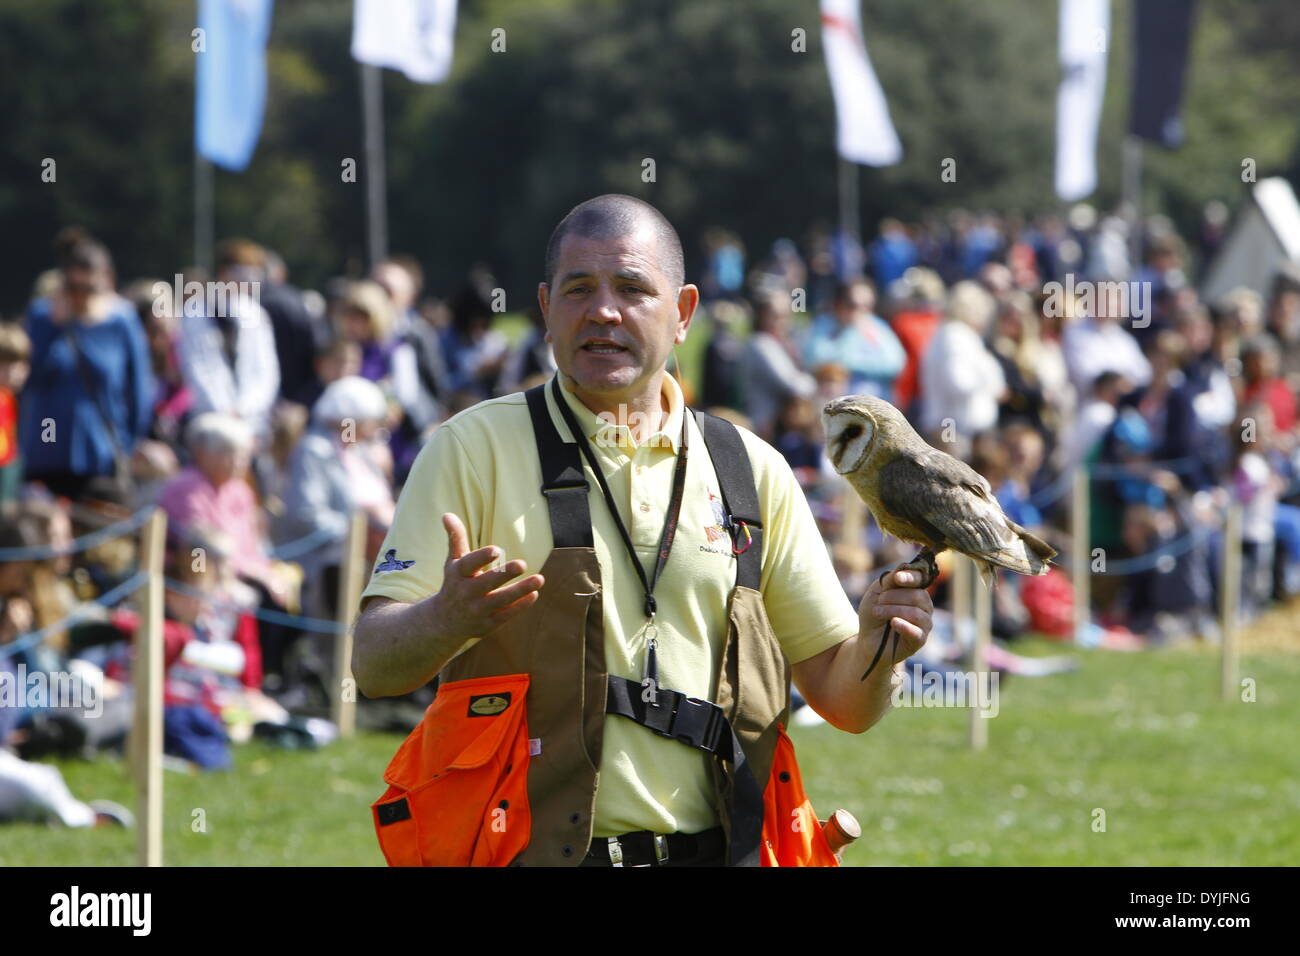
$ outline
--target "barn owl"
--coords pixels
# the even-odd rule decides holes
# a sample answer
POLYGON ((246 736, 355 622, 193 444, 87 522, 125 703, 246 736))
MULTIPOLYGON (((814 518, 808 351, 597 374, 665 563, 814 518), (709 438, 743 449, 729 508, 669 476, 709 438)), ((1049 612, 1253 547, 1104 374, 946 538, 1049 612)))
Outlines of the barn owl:
POLYGON ((843 397, 825 404, 822 415, 828 456, 837 472, 845 477, 861 496, 884 531, 923 547, 915 559, 899 568, 920 570, 927 588, 937 576, 936 554, 950 548, 974 560, 987 587, 995 583, 994 565, 1028 575, 1046 574, 1055 549, 1005 516, 986 479, 964 463, 925 443, 896 408, 882 399, 861 395, 843 397))

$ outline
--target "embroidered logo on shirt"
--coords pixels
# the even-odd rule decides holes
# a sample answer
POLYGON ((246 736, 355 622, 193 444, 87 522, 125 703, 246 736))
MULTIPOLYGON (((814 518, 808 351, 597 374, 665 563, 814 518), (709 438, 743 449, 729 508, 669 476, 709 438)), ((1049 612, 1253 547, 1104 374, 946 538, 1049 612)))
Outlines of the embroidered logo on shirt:
POLYGON ((400 560, 396 558, 396 549, 391 549, 384 555, 384 559, 375 569, 376 574, 381 573, 404 570, 416 563, 414 559, 410 560, 400 560))
POLYGON ((727 518, 723 506, 721 498, 709 491, 709 501, 713 516, 714 523, 705 527, 706 537, 710 543, 728 539, 727 524, 727 518))

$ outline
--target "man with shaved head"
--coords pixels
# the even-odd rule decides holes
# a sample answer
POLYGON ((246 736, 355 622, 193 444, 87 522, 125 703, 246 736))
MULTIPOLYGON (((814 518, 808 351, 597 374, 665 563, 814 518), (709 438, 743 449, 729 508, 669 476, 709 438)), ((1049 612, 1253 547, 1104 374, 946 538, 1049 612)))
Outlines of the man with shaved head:
POLYGON ((673 227, 654 206, 629 196, 604 195, 576 206, 552 232, 537 296, 558 371, 545 385, 480 403, 441 425, 417 458, 363 600, 352 661, 358 688, 370 697, 405 694, 438 676, 438 697, 386 769, 387 790, 372 807, 379 843, 391 865, 833 865, 835 861, 806 800, 786 735, 791 678, 813 708, 839 729, 861 734, 884 715, 897 671, 883 668, 860 681, 886 623, 901 636, 900 661, 925 643, 932 606, 916 572, 899 572, 873 585, 856 613, 839 585, 807 502, 783 457, 754 434, 687 407, 666 363, 674 345, 684 342, 700 299, 697 287, 686 283, 681 243, 673 227))

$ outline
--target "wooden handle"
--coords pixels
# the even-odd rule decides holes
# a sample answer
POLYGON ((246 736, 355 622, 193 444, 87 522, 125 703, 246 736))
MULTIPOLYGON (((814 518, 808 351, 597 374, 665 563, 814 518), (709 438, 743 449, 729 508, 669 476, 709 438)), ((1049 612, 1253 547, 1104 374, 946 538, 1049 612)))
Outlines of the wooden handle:
POLYGON ((837 809, 828 819, 823 826, 823 832, 831 849, 838 857, 846 846, 861 837, 861 829, 857 820, 849 811, 842 809, 837 809))

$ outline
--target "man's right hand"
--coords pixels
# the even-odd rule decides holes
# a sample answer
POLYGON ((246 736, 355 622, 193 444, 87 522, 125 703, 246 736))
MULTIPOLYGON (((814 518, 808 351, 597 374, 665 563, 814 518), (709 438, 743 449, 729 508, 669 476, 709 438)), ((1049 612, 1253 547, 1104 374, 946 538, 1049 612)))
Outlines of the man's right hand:
POLYGON ((355 625, 352 669, 359 691, 371 698, 406 694, 430 681, 470 639, 488 637, 503 624, 536 603, 545 580, 539 573, 515 580, 527 569, 524 560, 512 560, 493 570, 483 569, 502 555, 499 548, 488 546, 469 553, 465 524, 452 512, 442 515, 448 539, 448 551, 441 591, 415 603, 403 603, 376 596, 369 597, 355 625))
POLYGON ((445 564, 442 587, 434 599, 439 629, 444 633, 465 639, 486 637, 507 621, 529 608, 540 598, 539 592, 545 582, 541 573, 514 580, 528 569, 522 559, 511 560, 496 569, 482 570, 503 555, 500 548, 489 546, 470 552, 467 533, 462 521, 454 513, 444 513, 442 519, 448 538, 448 556, 445 564))

